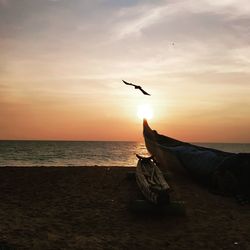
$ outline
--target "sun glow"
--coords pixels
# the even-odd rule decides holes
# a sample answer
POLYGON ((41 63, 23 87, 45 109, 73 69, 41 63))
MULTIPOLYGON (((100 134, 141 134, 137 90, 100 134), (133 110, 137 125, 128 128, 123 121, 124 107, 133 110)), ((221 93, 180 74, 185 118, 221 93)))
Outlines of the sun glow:
POLYGON ((137 109, 137 114, 138 118, 142 119, 146 118, 147 119, 152 119, 153 117, 153 111, 151 106, 147 104, 141 104, 143 105, 139 105, 137 109))

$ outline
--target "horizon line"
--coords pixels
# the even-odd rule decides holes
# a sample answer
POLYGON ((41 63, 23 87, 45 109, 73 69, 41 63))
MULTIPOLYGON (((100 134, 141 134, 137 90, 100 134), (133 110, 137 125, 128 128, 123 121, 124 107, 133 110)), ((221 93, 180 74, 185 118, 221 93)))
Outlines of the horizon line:
MULTIPOLYGON (((77 140, 57 139, 0 139, 0 142, 10 142, 14 141, 25 142, 131 142, 142 143, 146 143, 143 141, 125 140, 77 140)), ((188 143, 197 144, 201 143, 204 144, 211 144, 209 143, 218 144, 250 144, 250 142, 225 142, 207 141, 188 141, 188 143)))

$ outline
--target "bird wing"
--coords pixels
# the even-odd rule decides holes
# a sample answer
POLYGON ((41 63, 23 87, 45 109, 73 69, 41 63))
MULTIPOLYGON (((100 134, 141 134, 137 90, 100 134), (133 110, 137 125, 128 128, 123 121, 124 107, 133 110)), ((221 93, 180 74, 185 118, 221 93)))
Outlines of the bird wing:
POLYGON ((145 91, 140 87, 141 88, 139 88, 144 95, 149 95, 150 97, 150 94, 145 91))
POLYGON ((138 86, 131 83, 125 82, 127 81, 122 80, 126 85, 130 85, 135 87, 138 86))

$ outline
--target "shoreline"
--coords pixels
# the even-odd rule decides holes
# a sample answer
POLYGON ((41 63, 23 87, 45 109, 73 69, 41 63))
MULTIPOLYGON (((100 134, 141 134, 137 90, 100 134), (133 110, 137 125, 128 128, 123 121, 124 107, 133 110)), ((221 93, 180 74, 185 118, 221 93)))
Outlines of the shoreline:
POLYGON ((250 215, 249 206, 239 206, 234 199, 214 195, 185 176, 178 175, 171 175, 169 183, 174 190, 171 199, 185 202, 187 213, 185 217, 178 216, 142 215, 131 213, 128 208, 129 203, 141 196, 135 181, 131 181, 126 178, 126 172, 134 167, 96 167, 80 166, 78 167, 0 167, 0 193, 1 197, 0 210, 0 242, 5 242, 19 249, 88 249, 185 249, 189 248, 194 250, 207 249, 247 249, 250 245, 249 233, 250 229, 249 221, 250 215))
POLYGON ((87 166, 89 165, 83 166, 57 166, 53 165, 47 166, 33 166, 35 165, 29 166, 12 166, 8 165, 6 166, 0 166, 0 168, 30 168, 28 169, 33 168, 64 168, 62 169, 67 168, 127 168, 125 169, 130 168, 136 168, 136 166, 117 166, 119 165, 114 166, 102 165, 104 166, 100 165, 93 165, 87 166))

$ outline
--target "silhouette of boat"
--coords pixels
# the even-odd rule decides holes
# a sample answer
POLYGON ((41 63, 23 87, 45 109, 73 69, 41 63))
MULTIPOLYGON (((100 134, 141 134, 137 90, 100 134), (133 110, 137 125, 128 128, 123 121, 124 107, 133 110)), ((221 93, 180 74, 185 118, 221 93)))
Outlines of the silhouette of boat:
POLYGON ((136 170, 136 181, 141 191, 147 200, 155 204, 160 204, 160 205, 169 203, 169 194, 170 188, 164 177, 163 173, 161 171, 157 166, 153 158, 154 157, 144 157, 137 155, 138 159, 139 159, 138 162, 136 170))
POLYGON ((150 128, 146 119, 143 120, 143 133, 146 147, 149 152, 159 164, 160 168, 164 170, 166 169, 174 171, 187 171, 190 175, 203 184, 207 184, 211 190, 219 194, 228 195, 244 196, 243 200, 250 200, 250 153, 232 153, 199 146, 185 142, 180 141, 170 137, 159 134, 150 128))

